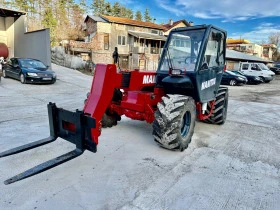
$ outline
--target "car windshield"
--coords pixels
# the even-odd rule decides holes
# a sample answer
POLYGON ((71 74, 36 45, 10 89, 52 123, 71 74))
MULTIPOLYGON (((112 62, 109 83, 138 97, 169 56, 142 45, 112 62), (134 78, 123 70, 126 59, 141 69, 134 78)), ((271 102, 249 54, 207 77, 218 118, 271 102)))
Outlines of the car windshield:
POLYGON ((237 75, 245 75, 243 73, 236 71, 232 72, 235 73, 237 75))
POLYGON ((193 30, 174 32, 171 35, 168 42, 163 51, 162 54, 163 59, 161 61, 159 65, 159 70, 163 71, 167 71, 171 68, 172 69, 178 69, 186 71, 195 71, 196 59, 198 57, 200 50, 202 41, 205 33, 205 28, 200 30, 193 30))
POLYGON ((226 71, 228 74, 236 76, 236 73, 235 72, 227 71, 226 71))
POLYGON ((38 69, 42 68, 45 69, 43 68, 47 68, 41 61, 35 60, 27 59, 25 60, 19 60, 20 63, 22 67, 27 68, 40 68, 38 69))
POLYGON ((265 64, 261 63, 259 65, 262 71, 263 70, 269 70, 269 69, 265 64))

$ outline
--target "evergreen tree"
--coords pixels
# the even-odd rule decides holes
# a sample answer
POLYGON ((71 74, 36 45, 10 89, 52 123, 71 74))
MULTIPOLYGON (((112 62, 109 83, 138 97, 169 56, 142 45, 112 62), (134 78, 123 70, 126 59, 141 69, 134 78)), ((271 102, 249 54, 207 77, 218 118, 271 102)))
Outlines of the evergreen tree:
POLYGON ((138 10, 135 15, 135 20, 142 21, 142 15, 140 11, 138 10))
POLYGON ((152 22, 152 19, 149 13, 149 9, 147 7, 144 14, 144 18, 145 22, 152 22))
POLYGON ((98 15, 103 14, 106 10, 105 5, 106 5, 104 0, 93 0, 92 5, 91 3, 91 7, 93 11, 94 16, 95 15, 98 15))
POLYGON ((42 25, 46 28, 50 28, 50 37, 51 45, 53 46, 56 41, 55 30, 55 29, 57 25, 57 21, 53 14, 53 13, 51 8, 47 8, 44 13, 44 16, 42 21, 42 25))
POLYGON ((80 2, 78 6, 78 8, 80 4, 80 8, 83 13, 83 14, 87 14, 89 12, 86 0, 80 0, 80 2))
POLYGON ((122 17, 121 12, 121 5, 117 2, 115 2, 112 8, 112 16, 118 17, 122 17))
POLYGON ((131 9, 127 9, 126 12, 126 17, 130 19, 133 19, 134 18, 133 11, 131 9))
POLYGON ((103 14, 106 15, 111 16, 112 14, 112 8, 110 2, 106 2, 105 5, 105 10, 103 14))

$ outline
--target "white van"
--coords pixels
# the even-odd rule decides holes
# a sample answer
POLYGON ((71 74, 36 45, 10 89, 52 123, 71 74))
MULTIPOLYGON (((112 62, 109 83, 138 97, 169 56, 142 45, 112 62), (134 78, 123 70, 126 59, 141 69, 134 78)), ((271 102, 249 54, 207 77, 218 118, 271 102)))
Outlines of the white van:
POLYGON ((275 73, 270 70, 269 69, 265 64, 261 63, 257 63, 241 62, 239 71, 240 71, 245 74, 248 75, 252 76, 256 76, 260 77, 263 81, 267 83, 273 80, 275 75, 275 73))

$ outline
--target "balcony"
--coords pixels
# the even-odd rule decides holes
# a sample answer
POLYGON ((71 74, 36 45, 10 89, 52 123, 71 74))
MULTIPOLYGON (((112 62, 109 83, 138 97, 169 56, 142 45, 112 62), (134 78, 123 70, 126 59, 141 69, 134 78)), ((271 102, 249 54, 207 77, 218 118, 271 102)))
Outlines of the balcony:
POLYGON ((161 54, 163 48, 151 47, 142 47, 136 46, 138 47, 130 47, 130 52, 134 53, 135 54, 161 54))

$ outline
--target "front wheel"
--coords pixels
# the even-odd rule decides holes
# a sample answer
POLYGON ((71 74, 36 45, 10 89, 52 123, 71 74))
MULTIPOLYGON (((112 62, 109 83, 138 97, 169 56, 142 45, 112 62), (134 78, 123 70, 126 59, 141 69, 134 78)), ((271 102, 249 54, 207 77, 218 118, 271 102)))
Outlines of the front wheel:
POLYGON ((234 86, 238 83, 237 82, 235 79, 231 79, 233 80, 230 80, 229 84, 232 86, 234 86))
POLYGON ((4 78, 7 78, 6 71, 4 70, 2 70, 2 74, 4 78))
POLYGON ((185 150, 190 142, 193 135, 195 125, 196 113, 196 109, 194 101, 191 97, 186 96, 182 95, 168 95, 162 98, 162 102, 157 104, 158 109, 155 113, 155 119, 153 123, 153 135, 156 142, 161 146, 167 149, 174 150, 178 150, 182 151, 185 150))
POLYGON ((20 81, 23 85, 24 83, 25 85, 26 81, 25 77, 23 73, 21 73, 20 76, 20 81))

